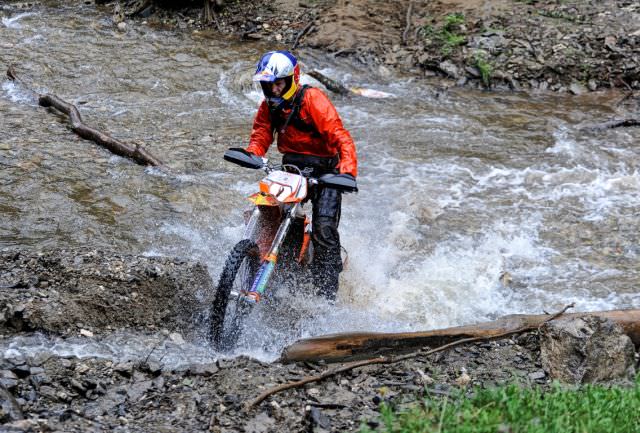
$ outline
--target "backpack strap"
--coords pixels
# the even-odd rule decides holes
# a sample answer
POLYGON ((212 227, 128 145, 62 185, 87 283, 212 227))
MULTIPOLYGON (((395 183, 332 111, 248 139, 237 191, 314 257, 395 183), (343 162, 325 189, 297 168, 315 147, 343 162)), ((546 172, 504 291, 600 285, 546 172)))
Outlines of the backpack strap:
POLYGON ((292 108, 290 113, 282 126, 278 125, 279 115, 278 110, 270 110, 271 119, 274 130, 274 133, 284 134, 289 124, 293 124, 298 129, 305 132, 318 132, 313 124, 308 124, 302 121, 299 116, 305 92, 312 86, 303 85, 298 93, 295 97, 292 103, 292 108))

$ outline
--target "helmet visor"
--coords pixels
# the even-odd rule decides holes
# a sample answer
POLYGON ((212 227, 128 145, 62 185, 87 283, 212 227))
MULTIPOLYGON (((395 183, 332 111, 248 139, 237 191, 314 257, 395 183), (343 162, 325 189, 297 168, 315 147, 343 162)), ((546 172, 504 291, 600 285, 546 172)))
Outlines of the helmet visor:
POLYGON ((270 72, 266 70, 262 70, 254 75, 253 77, 253 81, 255 82, 266 83, 270 83, 274 82, 277 78, 275 75, 270 72))

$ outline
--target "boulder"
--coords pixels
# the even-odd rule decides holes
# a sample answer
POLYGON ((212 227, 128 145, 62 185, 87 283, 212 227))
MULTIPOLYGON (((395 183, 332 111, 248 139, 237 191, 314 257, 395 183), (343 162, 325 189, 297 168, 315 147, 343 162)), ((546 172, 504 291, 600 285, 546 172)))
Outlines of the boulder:
POLYGON ((541 346, 541 358, 543 367, 551 379, 556 379, 562 382, 575 384, 590 383, 631 378, 635 375, 634 358, 635 353, 633 344, 631 340, 616 323, 608 319, 592 316, 579 317, 555 320, 544 324, 541 328, 540 340, 541 346))

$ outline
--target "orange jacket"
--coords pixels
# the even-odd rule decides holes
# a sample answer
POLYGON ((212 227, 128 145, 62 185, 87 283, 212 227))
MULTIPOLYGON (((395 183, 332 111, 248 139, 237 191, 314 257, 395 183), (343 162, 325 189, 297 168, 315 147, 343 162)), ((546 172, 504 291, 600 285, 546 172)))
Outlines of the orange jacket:
MULTIPOLYGON (((280 152, 304 154, 325 157, 339 156, 340 161, 337 167, 340 173, 347 173, 357 177, 357 162, 355 145, 348 131, 344 128, 341 120, 335 108, 326 95, 320 90, 316 88, 306 88, 298 117, 306 124, 314 125, 317 132, 308 132, 297 129, 291 121, 284 134, 278 133, 277 147, 280 152)), ((249 145, 246 150, 260 156, 264 156, 273 141, 274 137, 269 110, 266 101, 262 101, 255 118, 249 145)), ((282 115, 285 120, 291 110, 283 110, 282 115)))

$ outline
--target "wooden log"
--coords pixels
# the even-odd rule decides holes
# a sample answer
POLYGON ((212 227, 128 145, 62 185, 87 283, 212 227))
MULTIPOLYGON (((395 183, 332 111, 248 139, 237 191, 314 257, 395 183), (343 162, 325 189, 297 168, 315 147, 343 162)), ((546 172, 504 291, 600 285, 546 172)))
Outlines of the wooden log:
MULTIPOLYGON (((39 105, 46 107, 53 107, 70 117, 72 130, 81 137, 92 141, 117 155, 129 158, 142 165, 159 166, 163 166, 163 163, 144 148, 138 145, 133 146, 122 142, 110 136, 84 124, 78 109, 75 105, 69 103, 54 95, 48 94, 42 94, 32 91, 38 98, 39 105)), ((17 76, 14 67, 10 66, 7 72, 7 76, 12 80, 22 82, 17 76)))
POLYGON ((347 88, 336 80, 330 78, 316 70, 312 70, 306 73, 314 78, 324 85, 325 87, 333 92, 344 95, 351 93, 350 89, 347 88))
POLYGON ((585 128, 585 129, 589 130, 598 131, 617 128, 622 127, 629 127, 640 126, 640 119, 628 118, 629 119, 614 120, 595 125, 585 128))
POLYGON ((306 73, 314 78, 326 87, 330 91, 343 95, 355 95, 370 98, 386 98, 395 97, 395 95, 390 93, 380 91, 372 89, 355 87, 349 88, 346 87, 338 81, 328 77, 317 70, 312 70, 306 73))
MULTIPOLYGON (((550 315, 522 315, 508 315, 495 321, 423 332, 389 333, 346 333, 329 335, 300 340, 285 348, 282 353, 279 361, 285 363, 301 361, 315 361, 338 362, 357 359, 371 358, 389 353, 401 353, 427 346, 431 347, 444 345, 461 339, 476 338, 492 338, 516 330, 535 330, 548 319, 550 315)), ((636 346, 640 346, 640 309, 631 309, 581 313, 565 313, 563 317, 597 316, 610 319, 620 325, 636 346)))

